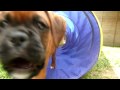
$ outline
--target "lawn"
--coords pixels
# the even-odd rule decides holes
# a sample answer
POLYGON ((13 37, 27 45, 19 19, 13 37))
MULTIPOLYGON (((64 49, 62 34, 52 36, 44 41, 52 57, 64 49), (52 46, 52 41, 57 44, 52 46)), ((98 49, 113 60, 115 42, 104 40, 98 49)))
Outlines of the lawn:
POLYGON ((87 74, 82 77, 82 79, 119 79, 120 77, 120 48, 112 47, 107 47, 105 45, 102 49, 102 51, 98 61, 96 64, 87 74))
POLYGON ((3 71, 2 64, 0 64, 0 79, 11 79, 11 76, 10 78, 8 74, 4 69, 3 71))
MULTIPOLYGON (((98 60, 98 61, 94 66, 87 74, 82 77, 82 79, 120 79, 120 48, 110 47, 106 47, 104 46, 102 50, 101 54, 98 60)), ((2 69, 2 65, 0 63, 0 79, 10 79, 10 78, 7 73, 8 72, 6 72, 2 69)))

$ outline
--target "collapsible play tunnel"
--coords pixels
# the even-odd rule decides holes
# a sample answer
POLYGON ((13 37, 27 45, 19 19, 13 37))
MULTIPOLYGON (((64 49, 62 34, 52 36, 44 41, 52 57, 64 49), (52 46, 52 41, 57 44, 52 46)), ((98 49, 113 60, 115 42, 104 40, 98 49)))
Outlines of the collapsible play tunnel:
POLYGON ((52 69, 50 68, 51 62, 51 58, 50 58, 47 70, 47 79, 77 79, 81 77, 85 74, 94 66, 98 59, 100 52, 100 48, 102 44, 102 35, 100 25, 96 17, 93 13, 94 12, 86 11, 53 11, 56 13, 62 16, 65 20, 67 24, 66 33, 66 43, 62 46, 59 47, 56 52, 56 69, 52 69))

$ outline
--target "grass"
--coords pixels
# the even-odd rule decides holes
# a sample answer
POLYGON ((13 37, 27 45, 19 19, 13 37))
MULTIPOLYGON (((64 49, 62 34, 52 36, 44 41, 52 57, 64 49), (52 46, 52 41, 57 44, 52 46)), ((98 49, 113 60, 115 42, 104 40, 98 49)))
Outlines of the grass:
MULTIPOLYGON (((116 79, 120 78, 120 48, 107 47, 103 47, 103 49, 97 63, 95 65, 87 74, 82 77, 82 79, 116 79)), ((0 65, 0 79, 11 79, 11 77, 9 77, 8 73, 3 70, 1 63, 0 65)))
POLYGON ((105 47, 105 45, 103 48, 100 56, 97 63, 96 64, 87 74, 82 77, 82 79, 118 79, 120 75, 118 75, 118 66, 120 69, 120 54, 119 56, 120 52, 120 48, 109 47, 105 47), (117 68, 113 68, 116 67, 117 66, 117 68))
POLYGON ((86 75, 81 78, 84 79, 98 79, 105 78, 109 78, 109 76, 105 76, 104 74, 106 74, 104 73, 110 70, 111 71, 113 71, 111 66, 109 62, 106 58, 103 52, 102 52, 98 61, 96 64, 86 75))
POLYGON ((4 65, 0 64, 0 79, 11 79, 11 78, 6 71, 2 68, 3 66, 4 65))
POLYGON ((105 53, 106 58, 108 58, 109 62, 110 62, 113 69, 115 73, 118 77, 120 80, 120 47, 112 47, 114 48, 110 47, 103 47, 104 55, 105 53))

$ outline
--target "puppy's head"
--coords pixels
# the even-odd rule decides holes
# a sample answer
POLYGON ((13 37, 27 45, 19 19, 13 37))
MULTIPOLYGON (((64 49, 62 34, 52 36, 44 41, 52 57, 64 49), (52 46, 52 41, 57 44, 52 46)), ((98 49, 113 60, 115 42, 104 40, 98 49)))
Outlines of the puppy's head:
POLYGON ((45 60, 52 55, 59 44, 65 32, 65 26, 61 17, 58 16, 51 12, 37 11, 3 11, 5 12, 0 12, 0 54, 3 65, 4 65, 4 69, 7 70, 10 75, 14 78, 19 78, 23 79, 26 78, 30 78, 39 73, 39 72, 44 66, 45 60))

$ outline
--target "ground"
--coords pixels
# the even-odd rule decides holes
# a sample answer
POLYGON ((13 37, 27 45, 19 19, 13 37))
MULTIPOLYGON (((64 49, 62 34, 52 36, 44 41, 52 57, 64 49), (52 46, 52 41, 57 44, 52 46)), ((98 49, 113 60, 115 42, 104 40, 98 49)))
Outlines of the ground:
POLYGON ((120 48, 112 47, 106 47, 105 45, 102 49, 102 51, 98 61, 96 64, 87 74, 82 77, 84 79, 120 79, 120 48))
MULTIPOLYGON (((97 63, 96 63, 92 69, 85 75, 81 78, 84 79, 120 79, 120 48, 112 47, 108 47, 104 46, 102 49, 102 51, 97 63)), ((10 78, 7 73, 8 72, 6 72, 2 69, 2 65, 0 63, 0 79, 10 79, 10 78)))

